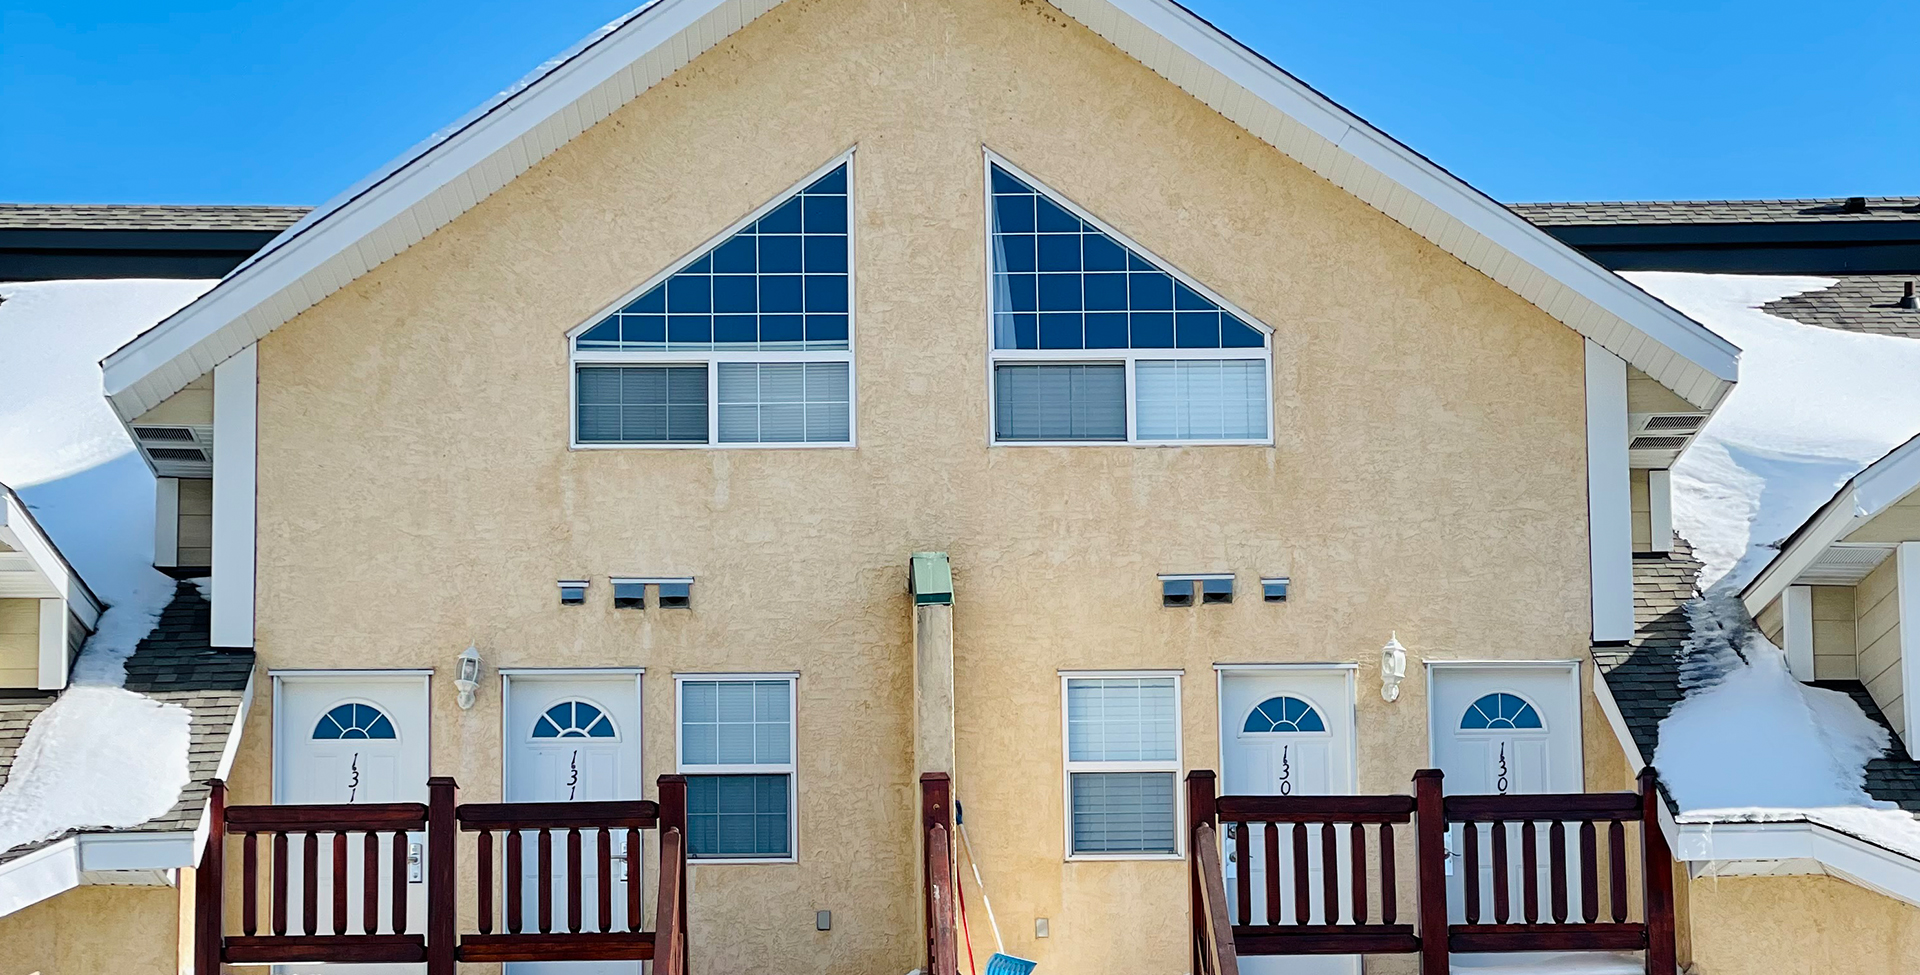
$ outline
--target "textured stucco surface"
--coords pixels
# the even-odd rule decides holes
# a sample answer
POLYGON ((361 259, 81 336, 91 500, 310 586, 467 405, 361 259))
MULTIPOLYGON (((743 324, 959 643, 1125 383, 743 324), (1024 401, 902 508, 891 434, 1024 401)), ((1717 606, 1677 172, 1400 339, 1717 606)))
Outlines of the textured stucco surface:
POLYGON ((179 970, 179 891, 172 887, 116 886, 80 886, 0 919, 0 972, 45 975, 175 975, 179 970))
POLYGON ((1691 929, 1694 969, 1699 975, 1731 975, 1758 972, 1798 975, 1841 972, 1860 975, 1908 975, 1920 971, 1920 909, 1831 876, 1704 878, 1690 883, 1691 929))
MULTIPOLYGON (((265 668, 440 667, 474 641, 490 667, 477 708, 460 712, 444 679, 434 683, 433 766, 480 800, 499 795, 500 719, 494 666, 645 666, 646 779, 673 769, 673 672, 799 671, 799 863, 696 866, 690 903, 697 965, 706 972, 903 972, 917 964, 909 552, 949 551, 955 571, 956 790, 1009 948, 1058 973, 1187 970, 1185 865, 1177 862, 1063 862, 1060 669, 1181 668, 1186 766, 1216 767, 1215 662, 1359 661, 1359 788, 1400 792, 1427 758, 1423 658, 1581 658, 1588 632, 1581 340, 1541 312, 1232 125, 1047 6, 1010 0, 791 0, 610 117, 466 215, 277 331, 261 344, 258 650, 265 668), (858 448, 813 450, 568 451, 567 330, 848 147, 854 146, 858 448), (994 149, 1275 328, 1275 447, 989 448, 982 145, 994 149), (623 573, 696 575, 693 612, 613 611, 604 577, 623 573), (1230 606, 1161 610, 1156 571, 1236 571, 1242 598, 1230 606), (1379 700, 1377 650, 1394 630, 1416 657, 1398 703, 1379 700), (1283 606, 1257 599, 1260 574, 1290 574, 1296 594, 1283 606), (600 579, 582 608, 558 606, 555 579, 600 579), (812 930, 817 909, 834 910, 834 931, 812 930), (1032 939, 1034 918, 1051 919, 1051 939, 1032 939)), ((234 775, 238 802, 267 800, 271 707, 260 702, 234 775)))

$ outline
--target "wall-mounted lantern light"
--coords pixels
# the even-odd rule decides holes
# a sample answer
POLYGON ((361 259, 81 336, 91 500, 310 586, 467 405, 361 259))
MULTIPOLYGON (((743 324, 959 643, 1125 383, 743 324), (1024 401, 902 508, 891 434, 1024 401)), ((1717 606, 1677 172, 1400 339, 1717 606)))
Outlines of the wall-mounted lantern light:
POLYGON ((1397 633, 1391 635, 1389 643, 1381 649, 1381 675, 1382 685, 1381 692, 1383 700, 1389 702, 1395 701, 1399 695, 1399 686, 1405 675, 1407 655, 1406 650, 1397 639, 1397 633))
POLYGON ((476 647, 471 645, 459 654, 454 682, 458 697, 458 705, 463 710, 471 709, 474 705, 480 675, 481 659, 476 647))

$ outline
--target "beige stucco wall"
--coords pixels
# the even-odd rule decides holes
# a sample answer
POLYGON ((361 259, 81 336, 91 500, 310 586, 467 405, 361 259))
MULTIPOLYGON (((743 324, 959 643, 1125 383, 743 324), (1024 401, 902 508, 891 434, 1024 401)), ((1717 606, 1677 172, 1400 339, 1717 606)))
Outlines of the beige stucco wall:
POLYGON ((40 599, 0 599, 0 687, 38 688, 40 599))
MULTIPOLYGON (((475 641, 490 670, 477 707, 462 713, 442 679, 434 686, 433 771, 459 777, 469 798, 497 797, 501 742, 495 667, 645 665, 646 778, 671 770, 675 671, 799 671, 799 864, 696 866, 692 882, 693 949, 704 972, 900 972, 916 965, 909 552, 950 551, 955 573, 956 787, 1008 947, 1059 973, 1187 970, 1184 863, 1063 861, 1060 669, 1180 668, 1187 767, 1216 767, 1215 662, 1359 661, 1359 788, 1400 792, 1427 758, 1423 658, 1584 658, 1589 634, 1581 340, 1562 325, 1222 119, 1047 6, 1010 0, 795 0, 768 14, 439 232, 261 342, 258 649, 263 668, 442 667, 475 641), (565 331, 850 146, 855 146, 857 449, 569 451, 565 331), (993 148, 1275 328, 1276 447, 988 448, 982 145, 993 148), (696 575, 694 612, 614 611, 600 583, 583 609, 558 606, 555 579, 624 573, 696 575), (1156 571, 1236 571, 1243 596, 1231 606, 1160 609, 1156 571), (1396 630, 1415 658, 1397 704, 1379 699, 1378 647, 1396 630), (1276 606, 1256 598, 1259 574, 1290 574, 1296 595, 1276 606), (816 909, 834 910, 834 931, 813 930, 816 909), (1033 939, 1035 917, 1051 919, 1051 939, 1033 939)), ((238 802, 267 800, 271 707, 259 701, 234 776, 238 802)), ((1589 702, 1588 753, 1608 733, 1589 702)))
POLYGON ((12 975, 177 975, 179 969, 179 891, 173 887, 121 886, 80 886, 0 919, 0 971, 12 975))
POLYGON ((1698 975, 1742 975, 1763 972, 1785 975, 1893 975, 1920 972, 1920 909, 1840 879, 1822 876, 1703 878, 1689 884, 1693 957, 1698 975))

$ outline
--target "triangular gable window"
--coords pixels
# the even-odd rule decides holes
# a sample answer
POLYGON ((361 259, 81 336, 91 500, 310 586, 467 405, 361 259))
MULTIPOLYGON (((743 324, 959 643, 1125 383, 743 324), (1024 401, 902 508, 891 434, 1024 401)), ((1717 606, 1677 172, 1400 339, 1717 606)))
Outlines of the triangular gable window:
POLYGON ((992 308, 996 442, 1167 442, 1265 443, 1269 439, 1271 354, 1268 330, 1118 234, 999 160, 989 162, 992 235, 992 308))
POLYGON ((572 341, 575 376, 575 442, 580 445, 672 446, 677 445, 846 444, 852 441, 852 393, 849 157, 828 166, 575 332, 572 341))

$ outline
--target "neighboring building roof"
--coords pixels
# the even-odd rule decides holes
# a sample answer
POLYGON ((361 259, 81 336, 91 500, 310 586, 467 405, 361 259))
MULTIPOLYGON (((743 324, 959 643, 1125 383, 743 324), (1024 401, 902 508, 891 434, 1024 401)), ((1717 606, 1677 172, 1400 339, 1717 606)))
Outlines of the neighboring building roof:
POLYGON ((1612 270, 1652 270, 1760 274, 1903 274, 1920 272, 1920 197, 1858 197, 1826 199, 1568 202, 1511 204, 1513 211, 1612 270))
POLYGON ((1512 209, 1538 226, 1649 225, 1725 225, 1734 224, 1920 221, 1920 196, 1910 197, 1856 197, 1850 206, 1848 198, 1747 200, 1550 202, 1510 204, 1512 209))
MULTIPOLYGON (((1636 625, 1635 638, 1625 647, 1594 647, 1592 653, 1600 676, 1626 725, 1642 761, 1651 762, 1659 743, 1660 724, 1685 695, 1680 676, 1681 660, 1692 629, 1684 608, 1697 594, 1696 582, 1702 563, 1694 557, 1684 540, 1678 540, 1674 551, 1665 557, 1636 556, 1634 564, 1636 625)), ((1889 747, 1883 755, 1868 762, 1865 789, 1875 799, 1892 802, 1909 811, 1920 812, 1920 762, 1905 756, 1885 717, 1860 681, 1817 681, 1814 685, 1850 694, 1868 716, 1889 730, 1889 747)))
POLYGON ((1854 332, 1920 339, 1920 308, 1903 307, 1901 303, 1908 288, 1920 287, 1920 274, 1856 275, 1841 277, 1837 283, 1827 288, 1788 296, 1761 306, 1766 312, 1806 324, 1854 332))
MULTIPOLYGON (((655 0, 602 29, 302 220, 201 298, 104 360, 105 390, 124 419, 142 414, 200 375, 466 211, 581 133, 778 4, 776 0, 655 0)), ((1480 270, 1704 410, 1717 406, 1737 376, 1737 348, 1587 259, 1441 168, 1344 109, 1172 0, 1053 0, 1056 7, 1254 135, 1480 270)))
POLYGON ((0 204, 0 282, 141 277, 207 279, 222 277, 312 208, 280 206, 66 204, 0 204))
MULTIPOLYGON (((254 658, 253 651, 218 649, 210 647, 210 606, 195 583, 181 582, 154 628, 126 661, 126 688, 163 703, 176 704, 190 711, 189 783, 169 813, 126 830, 78 830, 82 833, 130 833, 189 832, 196 829, 204 812, 210 780, 220 775, 246 711, 254 658)), ((53 694, 28 698, 0 699, 0 785, 33 719, 57 700, 53 694)), ((15 860, 61 840, 62 836, 0 852, 0 863, 15 860)))

